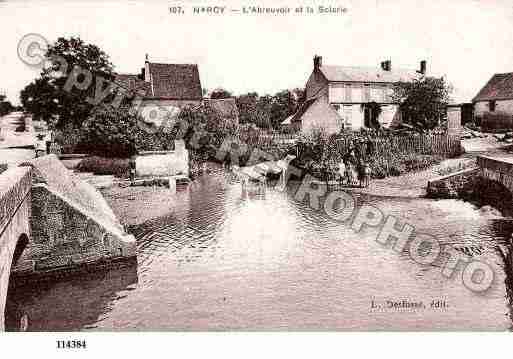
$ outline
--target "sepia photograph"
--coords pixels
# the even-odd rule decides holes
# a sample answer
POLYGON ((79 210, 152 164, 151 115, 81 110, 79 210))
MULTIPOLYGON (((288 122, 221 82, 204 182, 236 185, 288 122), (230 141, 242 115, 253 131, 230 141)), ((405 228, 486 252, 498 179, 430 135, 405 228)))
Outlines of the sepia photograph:
MULTIPOLYGON (((510 332, 513 322, 513 6, 509 1, 442 0, 224 1, 1 1, 0 11, 0 332, 188 332, 510 332)), ((80 336, 64 336, 51 344, 57 349, 85 349, 88 343, 80 336)))

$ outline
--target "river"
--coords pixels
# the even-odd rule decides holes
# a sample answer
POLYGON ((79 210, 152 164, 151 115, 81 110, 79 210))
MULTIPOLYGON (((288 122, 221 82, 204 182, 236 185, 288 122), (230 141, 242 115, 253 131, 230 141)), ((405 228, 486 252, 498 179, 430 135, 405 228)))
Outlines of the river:
POLYGON ((420 232, 436 235, 442 245, 469 249, 475 256, 491 265, 495 273, 494 284, 485 293, 474 293, 462 285, 459 275, 449 278, 443 276, 439 265, 422 266, 412 261, 407 254, 400 254, 375 242, 377 230, 367 228, 357 234, 347 225, 332 221, 328 216, 294 200, 291 195, 271 189, 260 195, 242 195, 241 185, 232 181, 221 172, 197 179, 193 187, 179 192, 172 213, 130 228, 138 240, 138 264, 18 290, 15 294, 20 307, 29 317, 29 330, 378 330, 507 330, 511 327, 510 312, 504 283, 505 275, 497 245, 503 243, 513 233, 513 221, 462 201, 358 195, 358 203, 370 203, 412 225, 420 232), (371 309, 372 302, 402 301, 423 302, 425 309, 371 309), (445 302, 445 308, 430 308, 431 301, 445 302))

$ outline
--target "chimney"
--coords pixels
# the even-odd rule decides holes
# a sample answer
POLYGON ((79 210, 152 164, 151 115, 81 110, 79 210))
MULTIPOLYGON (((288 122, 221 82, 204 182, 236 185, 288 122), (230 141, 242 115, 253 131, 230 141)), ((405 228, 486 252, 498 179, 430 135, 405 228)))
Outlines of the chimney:
POLYGON ((141 72, 139 76, 138 75, 139 79, 144 80, 145 78, 145 69, 143 66, 141 69, 141 72))
POLYGON ((392 63, 391 60, 386 60, 385 63, 386 69, 384 70, 388 71, 391 71, 392 67, 392 63))
POLYGON ((427 68, 427 64, 426 60, 422 60, 420 63, 420 69, 419 71, 420 73, 425 75, 426 73, 427 68))
POLYGON ((147 53, 145 56, 145 65, 143 73, 144 75, 144 81, 148 82, 152 81, 150 79, 150 74, 151 76, 149 69, 149 57, 147 53))
POLYGON ((391 60, 386 60, 381 62, 381 67, 383 71, 391 71, 391 60))
POLYGON ((315 55, 313 59, 314 65, 314 69, 319 69, 322 65, 322 56, 319 56, 315 55))

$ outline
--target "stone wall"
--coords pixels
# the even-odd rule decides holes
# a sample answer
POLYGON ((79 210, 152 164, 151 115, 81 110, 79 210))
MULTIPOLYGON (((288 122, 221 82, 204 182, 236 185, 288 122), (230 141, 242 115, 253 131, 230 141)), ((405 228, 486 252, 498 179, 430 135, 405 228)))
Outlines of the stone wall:
POLYGON ((32 214, 31 221, 32 235, 28 246, 20 262, 14 270, 17 275, 26 274, 42 273, 50 270, 70 268, 85 264, 91 264, 101 261, 132 257, 136 257, 136 245, 134 236, 126 234, 122 226, 101 194, 92 186, 73 176, 54 155, 50 155, 23 164, 32 167, 34 178, 32 189, 32 214))
POLYGON ((471 194, 473 192, 476 178, 479 173, 479 168, 470 168, 472 169, 467 169, 433 179, 428 182, 427 189, 427 197, 434 198, 457 198, 464 197, 471 194))
POLYGON ((32 190, 32 219, 31 223, 32 237, 20 263, 14 269, 15 274, 28 274, 40 273, 61 268, 69 268, 81 265, 127 257, 132 257, 136 256, 134 240, 117 228, 110 226, 96 219, 74 203, 58 193, 51 190, 44 184, 35 184, 32 190))
POLYGON ((175 151, 158 151, 144 152, 136 156, 135 155, 136 177, 167 177, 180 174, 188 176, 189 174, 189 159, 188 152, 185 148, 184 140, 175 141, 175 151))

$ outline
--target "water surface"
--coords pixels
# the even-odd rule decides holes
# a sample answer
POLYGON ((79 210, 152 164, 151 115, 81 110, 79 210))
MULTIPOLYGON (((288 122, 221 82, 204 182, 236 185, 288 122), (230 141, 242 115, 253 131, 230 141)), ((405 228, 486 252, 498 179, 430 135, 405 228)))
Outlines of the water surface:
POLYGON ((325 215, 297 202, 289 194, 269 189, 262 195, 242 193, 241 186, 219 173, 198 179, 193 187, 176 194, 174 209, 168 215, 148 221, 131 229, 138 241, 138 266, 112 270, 50 284, 17 294, 21 299, 20 306, 30 316, 30 330, 381 330, 506 330, 511 326, 504 282, 505 274, 496 247, 513 233, 513 222, 490 211, 483 211, 468 203, 454 200, 438 200, 360 196, 359 203, 370 203, 414 226, 417 231, 437 236, 442 244, 466 250, 492 266, 496 275, 492 287, 484 293, 474 293, 463 286, 459 277, 444 278, 439 265, 422 266, 412 261, 406 253, 400 254, 375 242, 377 231, 369 228, 357 234, 347 225, 334 222, 325 215), (371 309, 371 302, 399 301, 404 300, 425 303, 426 309, 371 309), (440 309, 428 308, 433 300, 445 301, 448 307, 440 309))

